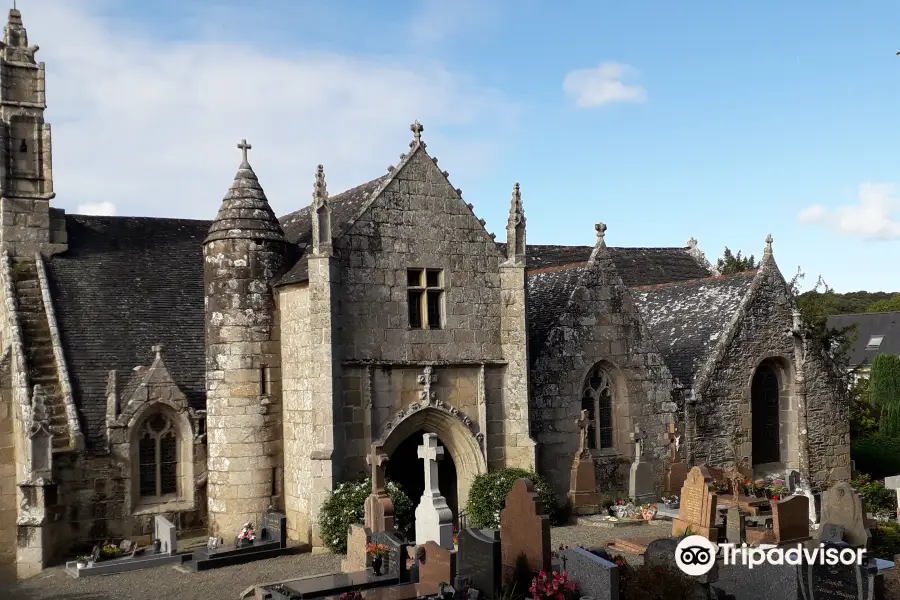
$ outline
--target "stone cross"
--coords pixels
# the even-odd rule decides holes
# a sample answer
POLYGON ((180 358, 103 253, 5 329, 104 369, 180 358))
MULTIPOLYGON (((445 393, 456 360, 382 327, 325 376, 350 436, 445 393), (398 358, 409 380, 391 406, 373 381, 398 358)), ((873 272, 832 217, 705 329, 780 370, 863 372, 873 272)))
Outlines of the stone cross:
POLYGON ((388 456, 381 452, 381 446, 373 444, 370 453, 366 458, 367 462, 371 469, 372 489, 372 493, 376 495, 380 495, 385 493, 385 466, 388 461, 388 456))
POLYGON ((603 222, 595 224, 595 229, 597 236, 597 241, 601 246, 605 247, 605 233, 607 229, 607 225, 603 222))
POLYGON ((438 468, 437 461, 442 459, 444 454, 444 448, 438 445, 438 440, 436 434, 424 434, 423 445, 418 447, 418 458, 424 459, 424 474, 425 480, 424 495, 439 496, 440 494, 438 478, 438 468))
POLYGON ((635 426, 635 433, 630 434, 630 438, 635 444, 635 458, 636 462, 641 461, 643 454, 643 444, 647 436, 646 432, 641 430, 640 426, 635 426))
POLYGON ((768 233, 765 240, 766 246, 765 251, 768 255, 772 253, 772 245, 774 240, 771 234, 772 233, 768 233))
POLYGON ((247 139, 242 139, 240 143, 236 147, 242 150, 242 162, 244 163, 248 162, 248 150, 252 149, 252 146, 245 140, 247 139))
POLYGON ((420 398, 429 404, 436 394, 431 389, 431 385, 437 381, 437 376, 433 372, 433 367, 429 365, 425 367, 422 375, 418 376, 417 380, 419 384, 423 386, 423 389, 420 393, 420 398))
POLYGON ((588 452, 588 431, 591 421, 588 410, 582 410, 579 418, 575 422, 580 431, 579 455, 583 455, 588 452))
POLYGON ((674 423, 670 423, 668 426, 667 438, 670 444, 671 454, 671 459, 674 464, 682 461, 678 451, 679 450, 681 435, 674 423))
POLYGON ((416 120, 413 124, 410 125, 410 129, 414 135, 414 139, 417 143, 421 142, 421 135, 425 128, 416 120))

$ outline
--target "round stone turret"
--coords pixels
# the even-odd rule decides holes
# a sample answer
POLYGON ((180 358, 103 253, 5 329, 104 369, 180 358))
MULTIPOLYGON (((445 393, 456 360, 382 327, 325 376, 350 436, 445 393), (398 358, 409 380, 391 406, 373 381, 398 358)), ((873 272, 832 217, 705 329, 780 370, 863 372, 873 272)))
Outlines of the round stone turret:
POLYGON ((228 539, 239 533, 242 525, 248 521, 256 526, 260 516, 274 501, 277 474, 280 414, 280 354, 272 282, 284 270, 286 246, 284 234, 247 159, 248 144, 242 140, 243 160, 204 243, 204 267, 206 340, 208 484, 208 505, 211 534, 228 539))

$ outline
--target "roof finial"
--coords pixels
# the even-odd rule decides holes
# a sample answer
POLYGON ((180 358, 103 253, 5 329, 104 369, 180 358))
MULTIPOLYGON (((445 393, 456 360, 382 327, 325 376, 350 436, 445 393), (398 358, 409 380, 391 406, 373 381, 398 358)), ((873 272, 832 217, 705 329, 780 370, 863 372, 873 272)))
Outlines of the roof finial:
POLYGON ((236 147, 242 151, 242 164, 248 164, 248 150, 252 149, 252 145, 247 142, 246 139, 242 139, 240 143, 236 147))
POLYGON ((594 225, 597 235, 597 244, 601 247, 606 248, 605 237, 605 233, 607 229, 607 225, 601 222, 594 225))
POLYGON ((424 130, 424 126, 417 121, 419 120, 415 120, 413 124, 410 125, 410 129, 414 135, 414 141, 417 145, 421 143, 421 135, 424 130))
POLYGON ((773 250, 772 249, 772 245, 774 240, 770 232, 765 239, 766 247, 764 251, 766 255, 772 255, 773 250))
POLYGON ((315 205, 319 207, 327 201, 328 195, 323 165, 318 165, 315 178, 314 188, 314 192, 313 196, 315 205))
POLYGON ((164 348, 164 346, 160 344, 159 344, 152 346, 152 351, 155 355, 156 360, 157 359, 161 359, 161 354, 164 348))
POLYGON ((510 209, 510 215, 523 215, 523 209, 520 188, 520 184, 518 182, 514 184, 511 200, 510 209))
POLYGON ((699 243, 698 240, 693 237, 692 237, 687 241, 687 245, 690 250, 694 250, 698 247, 699 243))

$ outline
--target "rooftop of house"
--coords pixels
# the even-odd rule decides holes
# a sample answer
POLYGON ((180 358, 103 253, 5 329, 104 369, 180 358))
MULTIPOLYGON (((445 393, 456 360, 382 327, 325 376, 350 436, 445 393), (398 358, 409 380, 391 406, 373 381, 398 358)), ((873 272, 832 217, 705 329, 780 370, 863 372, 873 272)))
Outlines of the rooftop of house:
POLYGON ((849 352, 849 363, 851 367, 869 366, 876 355, 886 353, 900 355, 900 312, 884 312, 880 313, 848 314, 829 316, 827 322, 827 327, 842 330, 847 329, 847 337, 852 342, 849 352))

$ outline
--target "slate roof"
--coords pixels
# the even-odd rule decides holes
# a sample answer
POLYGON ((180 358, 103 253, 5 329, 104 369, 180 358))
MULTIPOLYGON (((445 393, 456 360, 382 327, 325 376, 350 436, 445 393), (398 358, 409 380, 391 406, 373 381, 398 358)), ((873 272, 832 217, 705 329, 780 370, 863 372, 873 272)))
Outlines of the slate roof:
POLYGON ((106 390, 109 370, 116 369, 120 391, 131 378, 134 367, 151 365, 153 358, 152 345, 164 344, 163 357, 173 377, 193 408, 205 409, 203 242, 211 225, 211 221, 148 218, 65 215, 70 250, 52 258, 47 265, 49 282, 76 403, 82 415, 85 435, 89 444, 95 445, 103 442, 106 411, 106 390))
POLYGON ((530 363, 537 360, 551 331, 562 315, 574 290, 587 268, 582 262, 574 265, 562 265, 531 273, 526 280, 528 300, 526 306, 530 363))
POLYGON ((900 355, 900 312, 885 312, 881 313, 851 314, 830 316, 827 321, 827 327, 839 330, 849 326, 855 326, 855 330, 848 333, 857 335, 855 341, 849 352, 849 364, 854 367, 865 365, 870 365, 875 356, 883 353, 900 355), (868 347, 869 342, 873 336, 885 336, 879 347, 868 347))
POLYGON ((657 285, 632 288, 631 293, 646 324, 673 377, 678 379, 687 389, 692 385, 697 374, 706 361, 748 292, 756 274, 756 270, 727 276, 722 276, 657 285))
POLYGON ((243 239, 285 241, 283 230, 271 208, 256 175, 245 157, 236 174, 233 183, 224 198, 216 218, 211 225, 206 242, 227 239, 243 239))
MULTIPOLYGON (((624 284, 628 287, 657 284, 710 277, 712 273, 695 259, 686 248, 674 247, 652 248, 633 248, 609 247, 608 251, 624 284)), ((528 245, 526 251, 526 268, 533 270, 587 262, 594 247, 588 246, 528 245)), ((506 243, 498 243, 501 252, 504 256, 506 243)))
MULTIPOLYGON (((334 196, 329 197, 328 201, 332 211, 331 220, 334 239, 341 235, 366 202, 378 188, 391 174, 389 173, 334 196)), ((279 219, 284 230, 287 240, 298 245, 303 249, 311 242, 312 235, 311 220, 311 204, 301 209, 284 216, 279 219)), ((304 253, 297 261, 292 268, 288 270, 276 285, 284 285, 303 282, 308 280, 308 266, 307 257, 304 253)))

